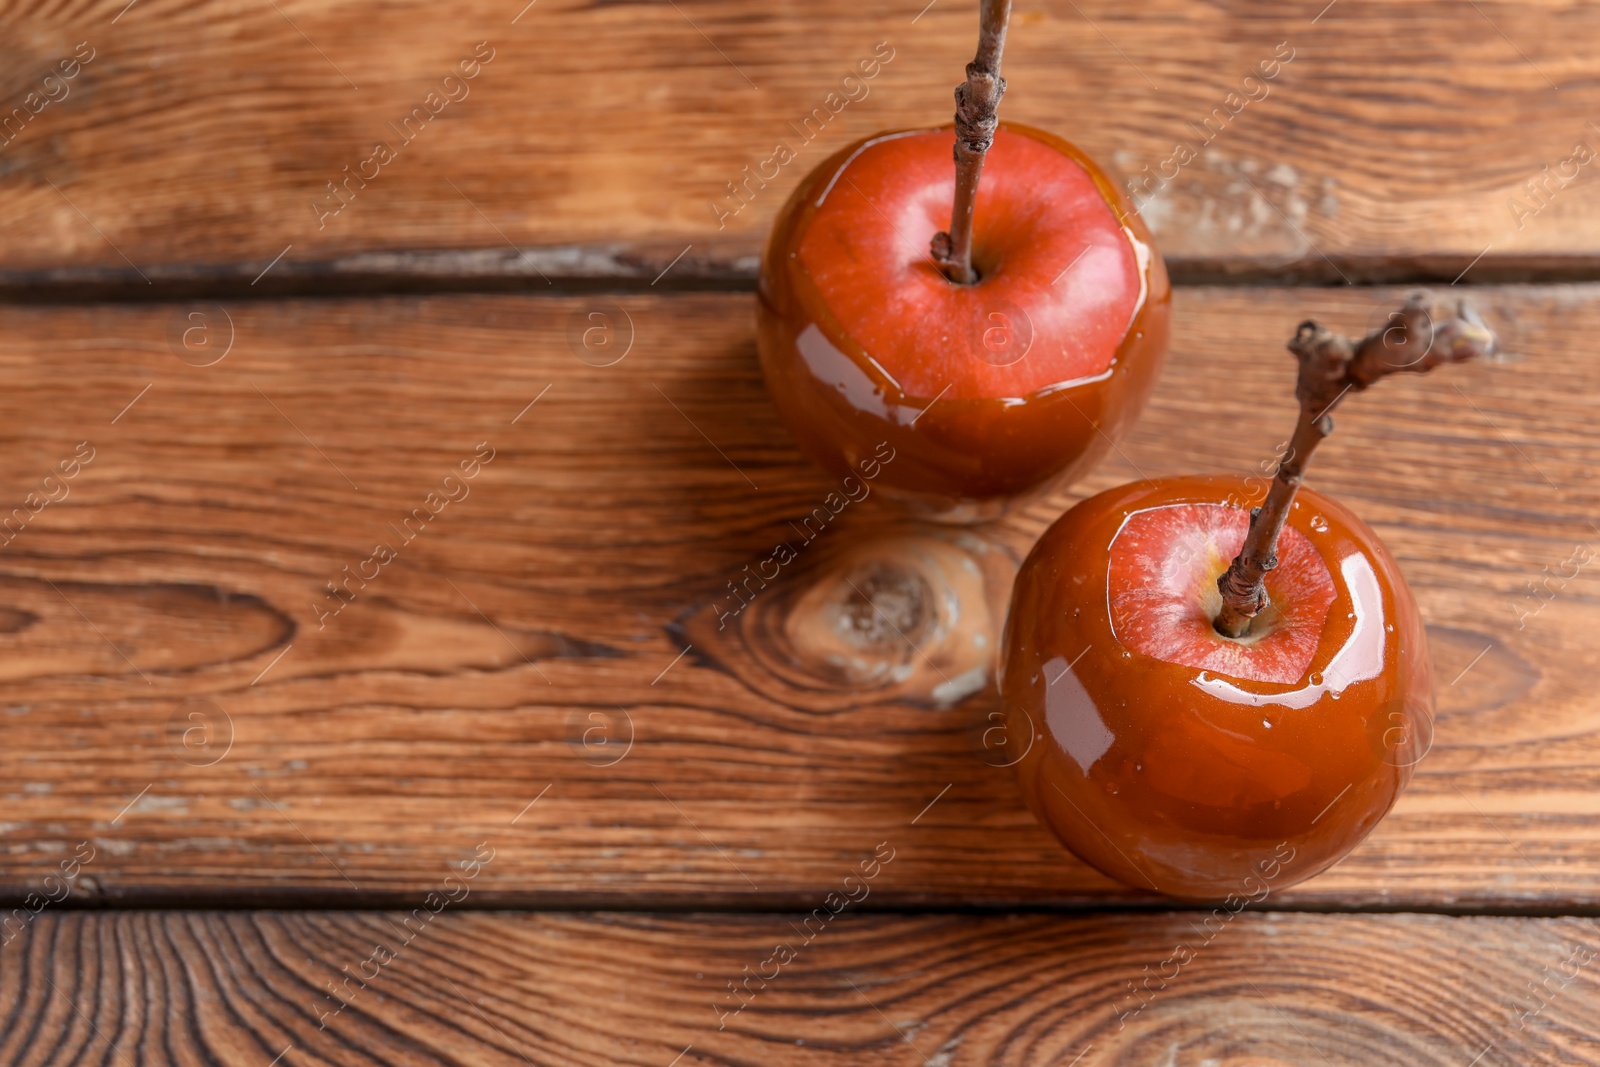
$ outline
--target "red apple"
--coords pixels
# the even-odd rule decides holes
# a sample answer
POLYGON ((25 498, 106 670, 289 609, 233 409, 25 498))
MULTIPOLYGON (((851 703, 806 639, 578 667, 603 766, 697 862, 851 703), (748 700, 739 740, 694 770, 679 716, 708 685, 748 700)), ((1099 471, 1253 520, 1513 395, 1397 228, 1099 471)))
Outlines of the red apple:
POLYGON ((951 127, 880 134, 839 151, 803 180, 778 216, 762 264, 759 291, 759 352, 770 392, 784 422, 808 452, 835 476, 844 477, 886 441, 895 454, 878 479, 879 488, 928 516, 965 521, 994 517, 1011 497, 1060 485, 1089 469, 1135 418, 1154 382, 1166 345, 1171 296, 1165 268, 1145 228, 1110 179, 1077 148, 1041 130, 1002 124, 984 163, 973 216, 974 285, 952 283, 929 254, 930 240, 950 222, 955 184, 951 127))
POLYGON ((1058 519, 1019 569, 1003 641, 1000 685, 1009 736, 1030 740, 1017 767, 1024 798, 1039 817, 1078 857, 1124 883, 1179 897, 1253 900, 1316 874, 1356 846, 1393 804, 1432 738, 1432 678, 1423 622, 1399 569, 1374 532, 1338 503, 1301 486, 1306 463, 1334 427, 1328 413, 1347 397, 1394 373, 1423 371, 1493 352, 1494 336, 1465 304, 1438 319, 1428 295, 1419 294, 1358 343, 1306 321, 1287 346, 1299 361, 1297 425, 1262 503, 1253 509, 1245 482, 1221 477, 1180 477, 1133 483, 1088 499, 1058 519))
POLYGON ((1023 793, 1036 814, 1076 855, 1121 882, 1184 898, 1246 897, 1301 881, 1337 861, 1365 837, 1398 796, 1432 734, 1431 673, 1423 624, 1394 560, 1371 529, 1335 501, 1301 488, 1278 544, 1279 565, 1265 579, 1272 607, 1245 641, 1223 637, 1213 626, 1221 604, 1216 582, 1243 543, 1250 520, 1242 481, 1217 477, 1184 477, 1134 483, 1085 500, 1051 526, 1019 571, 1004 642, 1001 686, 1010 736, 1036 739, 1017 769, 1023 793))

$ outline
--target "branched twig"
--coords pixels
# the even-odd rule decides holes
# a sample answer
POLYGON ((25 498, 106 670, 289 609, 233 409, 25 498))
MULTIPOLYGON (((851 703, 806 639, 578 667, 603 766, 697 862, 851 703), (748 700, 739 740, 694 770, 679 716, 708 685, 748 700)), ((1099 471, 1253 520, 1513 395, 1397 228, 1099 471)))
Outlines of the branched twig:
POLYGON ((974 61, 966 66, 967 80, 956 88, 955 145, 956 185, 950 230, 934 235, 930 253, 951 280, 959 284, 971 284, 978 280, 971 261, 973 214, 977 190, 986 152, 991 147, 997 125, 997 108, 1007 86, 999 72, 1012 0, 982 0, 979 44, 974 61))
POLYGON ((1364 390, 1385 376, 1399 372, 1425 372, 1440 364, 1461 362, 1494 352, 1496 341, 1493 333, 1464 301, 1446 316, 1437 316, 1429 293, 1416 293, 1382 326, 1356 343, 1311 321, 1302 322, 1288 347, 1300 362, 1296 390, 1301 412, 1288 450, 1262 506, 1253 510, 1244 546, 1217 583, 1223 606, 1214 624, 1218 632, 1233 639, 1246 635, 1254 618, 1268 605, 1263 577, 1277 565, 1276 545, 1311 453, 1334 428, 1329 414, 1349 393, 1364 390))

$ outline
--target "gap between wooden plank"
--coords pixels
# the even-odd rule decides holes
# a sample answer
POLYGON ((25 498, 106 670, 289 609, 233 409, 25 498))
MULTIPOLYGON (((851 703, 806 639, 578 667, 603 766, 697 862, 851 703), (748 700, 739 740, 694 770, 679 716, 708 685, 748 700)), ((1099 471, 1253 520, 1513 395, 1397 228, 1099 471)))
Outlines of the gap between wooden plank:
MULTIPOLYGON (((416 907, 427 891, 338 894, 315 891, 266 892, 252 889, 231 893, 220 887, 205 893, 146 891, 128 898, 73 895, 45 906, 52 912, 97 913, 194 911, 371 912, 416 907)), ((582 892, 560 895, 541 893, 536 899, 480 889, 452 911, 492 914, 561 915, 714 915, 764 917, 792 915, 815 904, 791 895, 751 899, 706 897, 692 900, 671 896, 619 896, 582 892)), ((856 913, 883 917, 968 916, 974 918, 1023 915, 1065 919, 1165 914, 1207 914, 1224 908, 1221 902, 1184 901, 1146 894, 1141 897, 1071 903, 995 900, 971 903, 881 901, 852 908, 856 913)), ((1304 915, 1435 916, 1450 918, 1600 919, 1600 904, 1546 901, 1524 904, 1503 899, 1479 904, 1359 903, 1337 900, 1292 899, 1266 904, 1247 904, 1241 911, 1254 915, 1304 915)), ((0 895, 0 915, 25 907, 23 895, 0 895)))
MULTIPOLYGON (((618 242, 516 250, 501 248, 370 252, 323 260, 280 259, 264 266, 258 262, 150 266, 141 272, 107 267, 69 267, 0 270, 0 304, 167 301, 200 298, 267 298, 468 292, 569 293, 591 291, 681 292, 754 290, 761 248, 754 243, 659 244, 618 242)), ((1478 255, 1446 254, 1329 258, 1310 253, 1301 257, 1169 257, 1171 279, 1178 285, 1273 286, 1566 283, 1600 280, 1600 258, 1581 254, 1478 255)))

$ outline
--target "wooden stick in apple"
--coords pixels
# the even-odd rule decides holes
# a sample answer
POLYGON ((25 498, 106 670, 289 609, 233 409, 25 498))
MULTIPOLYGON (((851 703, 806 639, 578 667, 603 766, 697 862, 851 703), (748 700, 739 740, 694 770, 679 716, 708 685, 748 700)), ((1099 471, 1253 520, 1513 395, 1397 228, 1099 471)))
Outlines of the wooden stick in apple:
POLYGON ((1253 620, 1268 605, 1263 576, 1277 565, 1276 545, 1313 450, 1334 428, 1329 413, 1350 393, 1362 391, 1386 375, 1403 371, 1425 372, 1440 364, 1461 362, 1493 353, 1496 342, 1494 334, 1465 302, 1459 302, 1453 311, 1436 312, 1429 293, 1416 293, 1381 327, 1355 342, 1312 321, 1303 322, 1287 346, 1299 361, 1296 394, 1301 410, 1289 447, 1262 505, 1254 509, 1242 549, 1216 583, 1223 601, 1214 628, 1225 637, 1240 638, 1248 634, 1253 620))
POLYGON ((937 233, 931 243, 931 255, 952 282, 970 285, 978 280, 972 264, 973 211, 984 158, 992 144, 997 124, 997 108, 1007 86, 999 72, 1012 0, 981 0, 979 43, 974 61, 966 66, 967 80, 955 89, 956 102, 954 154, 956 181, 950 231, 937 233))

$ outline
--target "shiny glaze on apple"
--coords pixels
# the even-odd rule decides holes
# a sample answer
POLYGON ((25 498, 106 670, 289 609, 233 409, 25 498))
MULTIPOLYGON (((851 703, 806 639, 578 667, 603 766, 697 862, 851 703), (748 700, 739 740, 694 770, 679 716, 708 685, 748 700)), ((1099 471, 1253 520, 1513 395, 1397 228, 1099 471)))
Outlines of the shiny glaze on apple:
POLYGON ((881 490, 928 518, 974 522, 1002 514, 1010 499, 1061 485, 1089 469, 1136 416, 1154 383, 1167 343, 1170 289, 1163 263, 1144 226, 1112 182, 1077 148, 1043 131, 1002 123, 985 165, 975 213, 974 260, 981 279, 971 287, 952 284, 940 273, 927 251, 933 234, 948 225, 954 183, 950 127, 879 135, 841 150, 802 180, 775 223, 762 265, 758 303, 759 349, 768 387, 783 420, 808 453, 839 478, 885 441, 896 451, 878 483, 881 490))
POLYGON ((1322 871, 1356 846, 1393 804, 1432 739, 1432 678, 1422 617, 1394 561, 1372 530, 1339 504, 1302 486, 1279 545, 1286 564, 1268 575, 1268 597, 1287 611, 1272 634, 1249 647, 1222 637, 1209 628, 1219 602, 1214 583, 1242 541, 1248 520, 1247 489, 1237 478, 1187 477, 1134 483, 1097 495, 1064 514, 1036 545, 1018 574, 1003 643, 1001 689, 1010 736, 1033 738, 1016 772, 1033 813, 1077 856, 1126 885, 1191 899, 1255 900, 1322 871), (1186 540, 1171 533, 1197 516, 1216 534, 1186 540), (1128 536, 1149 544, 1117 544, 1128 536))

